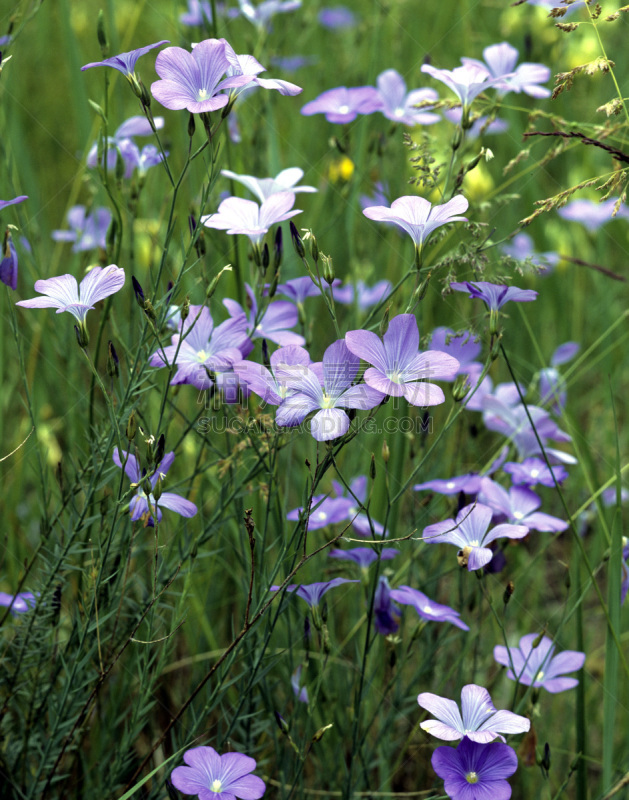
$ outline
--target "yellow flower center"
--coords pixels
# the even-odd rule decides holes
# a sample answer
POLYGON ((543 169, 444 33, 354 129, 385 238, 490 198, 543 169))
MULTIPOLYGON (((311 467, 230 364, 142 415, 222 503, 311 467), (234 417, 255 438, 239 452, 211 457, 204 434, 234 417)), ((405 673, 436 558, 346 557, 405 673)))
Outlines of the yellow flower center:
POLYGON ((479 782, 479 777, 477 773, 473 771, 470 772, 466 774, 466 778, 467 782, 471 784, 475 784, 479 782))
POLYGON ((324 392, 323 397, 321 403, 321 409, 330 409, 334 407, 334 402, 333 398, 329 396, 324 392))
POLYGON ((212 783, 210 787, 211 791, 215 793, 220 793, 222 784, 220 780, 219 779, 215 779, 212 783))

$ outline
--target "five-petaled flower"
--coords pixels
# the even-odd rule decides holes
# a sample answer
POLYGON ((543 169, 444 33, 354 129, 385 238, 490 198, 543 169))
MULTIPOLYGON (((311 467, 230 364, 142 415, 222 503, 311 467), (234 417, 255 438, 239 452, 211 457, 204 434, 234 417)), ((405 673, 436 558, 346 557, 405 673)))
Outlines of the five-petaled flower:
POLYGON ((274 374, 289 387, 297 390, 296 394, 286 397, 277 411, 276 420, 278 425, 288 427, 298 426, 311 411, 317 412, 310 422, 311 435, 318 441, 328 441, 344 435, 349 428, 350 419, 343 408, 368 410, 380 404, 385 395, 367 384, 353 385, 358 372, 360 359, 351 353, 342 339, 326 348, 322 364, 316 364, 309 367, 279 365, 274 374))
POLYGON ((157 500, 153 493, 158 482, 162 482, 173 463, 175 456, 173 451, 166 453, 152 475, 148 478, 145 471, 141 470, 139 460, 132 454, 122 451, 124 462, 120 459, 120 454, 116 446, 113 453, 113 461, 120 468, 124 468, 125 474, 137 488, 137 493, 131 500, 129 504, 130 519, 134 522, 143 519, 148 526, 154 526, 154 515, 157 514, 157 521, 160 522, 162 518, 161 508, 166 508, 188 518, 195 516, 197 512, 197 508, 195 504, 177 494, 170 492, 161 492, 157 500), (147 477, 150 483, 151 491, 148 495, 145 490, 145 482, 147 477))
POLYGON ((462 508, 455 519, 449 519, 426 527, 423 532, 423 540, 428 543, 443 543, 454 544, 460 548, 459 563, 470 571, 481 569, 492 560, 493 552, 487 545, 499 538, 504 537, 514 539, 522 538, 528 534, 529 530, 525 525, 502 524, 488 530, 493 514, 491 507, 476 502, 462 508))
POLYGON ((88 311, 94 308, 95 303, 117 292, 123 287, 125 280, 125 274, 123 269, 113 264, 103 268, 94 266, 78 286, 75 276, 67 274, 35 282, 34 287, 36 291, 40 292, 43 296, 17 302, 16 305, 28 308, 56 308, 58 314, 67 311, 77 319, 80 325, 84 325, 88 311))
POLYGON ((513 749, 507 745, 497 742, 486 744, 480 744, 464 737, 456 749, 451 747, 441 746, 434 751, 431 761, 434 770, 444 781, 444 790, 452 800, 508 800, 511 796, 511 788, 506 779, 515 773, 518 763, 517 755, 513 749))
POLYGON ((427 382, 426 379, 453 379, 459 368, 459 362, 451 356, 439 351, 418 352, 419 344, 419 333, 416 319, 413 314, 400 314, 392 319, 382 341, 374 332, 363 330, 350 331, 346 334, 345 341, 350 352, 373 365, 365 371, 364 379, 367 385, 383 394, 396 397, 404 396, 409 403, 416 406, 431 406, 443 403, 445 399, 443 392, 437 385, 427 382))
POLYGON ((256 760, 243 754, 234 752, 220 755, 210 746, 201 746, 185 751, 183 758, 187 765, 176 767, 171 774, 171 780, 176 789, 185 794, 199 796, 200 800, 233 800, 238 797, 244 800, 258 800, 264 794, 266 787, 264 783, 259 777, 249 774, 256 768, 256 760))
POLYGON ((469 683, 462 688, 461 697, 461 712, 456 702, 425 691, 417 696, 418 704, 437 718, 424 721, 419 725, 422 729, 442 740, 451 741, 467 737, 474 742, 487 743, 498 737, 504 742, 502 733, 515 734, 526 732, 530 729, 530 722, 527 718, 506 710, 496 711, 489 693, 484 687, 469 683))
POLYGON ((244 198, 230 197, 222 201, 216 213, 201 217, 202 224, 209 228, 224 230, 230 235, 242 234, 246 235, 254 246, 259 247, 265 234, 273 224, 286 220, 300 213, 302 210, 294 209, 295 195, 291 192, 279 192, 271 195, 260 205, 253 201, 244 198))
POLYGON ((445 204, 433 206, 427 199, 417 196, 403 196, 393 201, 390 208, 383 206, 373 206, 363 209, 363 214, 374 221, 395 223, 410 235, 415 245, 416 251, 419 253, 432 232, 443 225, 457 221, 468 221, 460 214, 468 209, 468 201, 463 195, 457 195, 445 204))
POLYGON ((521 637, 518 647, 507 647, 499 645, 494 648, 494 658, 499 664, 508 667, 507 677, 527 686, 542 687, 553 694, 571 689, 578 685, 578 679, 563 677, 563 674, 580 670, 585 661, 585 653, 577 651, 564 651, 554 656, 555 646, 547 635, 540 638, 538 634, 532 633, 521 637))
POLYGON ((187 109, 191 113, 200 113, 216 111, 226 106, 229 100, 229 94, 221 93, 223 89, 243 86, 250 82, 254 76, 250 75, 237 75, 220 80, 230 66, 226 54, 226 40, 208 39, 197 44, 191 52, 179 47, 170 47, 159 53, 154 67, 161 79, 151 85, 151 94, 163 106, 171 110, 187 109))

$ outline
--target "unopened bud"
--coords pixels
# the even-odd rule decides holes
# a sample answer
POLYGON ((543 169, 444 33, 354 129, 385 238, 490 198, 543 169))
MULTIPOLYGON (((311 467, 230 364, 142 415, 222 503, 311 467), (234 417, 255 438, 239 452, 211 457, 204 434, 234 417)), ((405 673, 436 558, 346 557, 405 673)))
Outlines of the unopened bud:
POLYGON ((457 376, 452 387, 452 395, 455 402, 460 402, 465 399, 471 388, 471 383, 467 374, 462 374, 457 376))
POLYGON ((231 264, 223 267, 219 273, 214 277, 210 283, 206 292, 206 299, 209 300, 213 295, 217 288, 218 284, 223 272, 232 270, 231 264))
POLYGON ((265 241, 262 251, 261 266, 263 271, 265 274, 270 264, 270 255, 268 245, 265 241))
POLYGON ((147 317, 153 322, 155 322, 157 317, 155 310, 150 300, 146 299, 144 303, 143 310, 147 317))
POLYGON ((317 263, 319 256, 319 251, 317 241, 314 235, 311 235, 310 240, 310 250, 311 256, 314 262, 317 263))
POLYGON ((97 21, 97 37, 103 58, 107 58, 109 51, 109 44, 107 38, 103 10, 101 9, 98 14, 97 21))
POLYGON ((507 584, 504 591, 503 598, 503 602, 505 606, 508 604, 510 599, 514 592, 515 588, 513 581, 510 580, 507 584))
POLYGON ((370 471, 370 477, 373 481, 374 480, 376 476, 376 472, 375 455, 374 453, 371 454, 370 471))
POLYGON ((89 336, 86 328, 84 323, 81 323, 79 326, 75 325, 74 328, 77 340, 79 346, 83 349, 87 348, 89 341, 89 336))
POLYGON ((383 442, 382 449, 382 457, 385 464, 389 463, 390 455, 390 449, 386 440, 383 442))
POLYGON ((164 456, 165 450, 165 435, 161 434, 158 440, 153 460, 156 465, 160 464, 164 456))
POLYGON ((134 276, 132 276, 132 283, 136 299, 136 301, 141 308, 144 308, 145 298, 143 290, 140 284, 134 276))
POLYGON ((290 730, 289 724, 283 717, 279 712, 275 711, 274 714, 276 722, 280 730, 284 735, 288 735, 290 730))
POLYGON ((107 372, 110 377, 118 377, 119 373, 119 360, 115 349, 113 344, 110 339, 108 342, 108 349, 107 372))
POLYGON ((335 275, 334 270, 332 259, 330 256, 326 256, 322 254, 321 259, 323 263, 323 276, 326 282, 331 286, 335 279, 335 275))
POLYGON ((279 269, 276 269, 268 289, 268 296, 270 299, 274 297, 276 293, 279 282, 280 277, 280 273, 279 269))
POLYGON ((162 483, 163 483, 161 475, 158 478, 152 491, 153 496, 156 502, 158 502, 162 494, 162 483))
POLYGON ((188 134, 189 137, 192 138, 195 132, 196 125, 195 124, 195 118, 194 114, 190 113, 189 117, 187 130, 188 134))
POLYGON ((303 243, 299 233, 295 225, 291 220, 289 224, 293 245, 296 251, 298 256, 303 259, 305 256, 305 251, 303 243))
POLYGON ((278 226, 276 232, 274 242, 274 248, 273 267, 276 273, 277 273, 281 264, 283 255, 283 237, 282 230, 281 226, 278 226))
POLYGON ((189 316, 190 304, 190 299, 187 295, 184 300, 182 305, 180 315, 181 313, 181 320, 182 324, 189 316))
POLYGON ((312 743, 315 743, 321 740, 327 730, 333 727, 333 724, 328 724, 317 731, 312 738, 312 743))
POLYGON ((125 433, 128 440, 131 441, 134 439, 137 431, 137 426, 135 417, 135 413, 136 412, 132 411, 129 416, 126 427, 125 433))
POLYGON ((543 638, 545 634, 545 628, 535 639, 532 643, 531 648, 534 649, 538 647, 542 641, 543 638))
POLYGON ((117 183, 121 182, 125 174, 126 166, 123 158, 121 153, 118 148, 116 151, 116 161, 114 173, 117 183))
POLYGON ((551 764, 550 746, 547 741, 544 746, 544 753, 540 763, 540 766, 545 773, 548 774, 551 764))

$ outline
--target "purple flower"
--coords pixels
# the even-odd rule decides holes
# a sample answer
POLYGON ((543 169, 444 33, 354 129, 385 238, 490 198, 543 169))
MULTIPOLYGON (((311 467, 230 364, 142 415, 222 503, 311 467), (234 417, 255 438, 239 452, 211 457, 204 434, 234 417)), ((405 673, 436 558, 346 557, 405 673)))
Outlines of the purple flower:
POLYGON ((415 316, 411 314, 401 314, 392 319, 382 341, 374 332, 360 330, 347 332, 345 340, 350 352, 373 365, 364 373, 364 381, 371 387, 384 395, 403 396, 414 406, 431 406, 445 402, 444 394, 440 388, 424 379, 446 379, 454 377, 459 367, 459 362, 449 355, 436 351, 418 352, 419 342, 419 333, 415 316))
MULTIPOLYGON (((359 476, 350 482, 348 499, 350 500, 350 505, 347 512, 347 519, 351 520, 353 529, 361 536, 368 538, 374 536, 380 536, 384 535, 384 528, 382 524, 360 511, 367 498, 367 480, 366 476, 359 476)), ((333 488, 339 497, 345 497, 345 493, 342 485, 335 481, 332 481, 333 488)))
POLYGON ((448 622, 465 631, 469 631, 469 627, 460 618, 460 613, 445 605, 440 604, 430 599, 422 592, 406 585, 402 585, 391 591, 391 598, 396 602, 405 605, 409 605, 413 607, 420 617, 429 621, 448 622))
POLYGON ((2 258, 0 261, 0 281, 13 290, 17 289, 18 265, 18 261, 17 252, 12 240, 11 234, 8 228, 4 238, 4 244, 2 252, 2 258))
POLYGON ((298 701, 305 703, 309 703, 309 698, 306 686, 300 687, 302 670, 302 665, 298 665, 291 677, 291 686, 298 701))
MULTIPOLYGON (((333 549, 329 551, 329 557, 345 560, 353 561, 365 570, 373 563, 378 560, 378 552, 372 548, 362 547, 358 547, 347 550, 333 549)), ((380 554, 380 560, 390 560, 396 557, 399 553, 398 549, 390 548, 382 548, 380 554)))
POLYGON ((551 488, 555 486, 555 481, 560 484, 567 477, 568 473, 562 466, 555 466, 549 469, 544 461, 536 457, 530 457, 520 463, 510 462, 504 464, 503 469, 505 472, 511 475, 511 479, 514 485, 521 485, 529 487, 535 486, 538 483, 551 488))
POLYGON ((485 477, 481 481, 481 493, 479 497, 483 503, 487 503, 495 513, 505 516, 508 520, 542 532, 560 532, 566 530, 568 526, 568 522, 536 510, 541 506, 541 500, 537 494, 530 489, 523 486, 514 486, 508 491, 490 478, 485 477))
POLYGON ((282 347, 271 354, 270 359, 271 370, 256 362, 243 360, 234 364, 233 369, 241 381, 245 382, 248 389, 256 394, 266 403, 279 406, 284 399, 295 391, 276 379, 273 372, 280 364, 308 366, 311 362, 309 354, 303 347, 291 345, 286 347, 282 347))
POLYGON ((445 495, 453 495, 462 492, 469 494, 477 494, 480 490, 481 475, 474 473, 470 473, 460 476, 453 477, 449 479, 433 479, 423 483, 414 485, 412 490, 419 491, 430 490, 445 495))
MULTIPOLYGON (((477 138, 481 135, 490 134, 499 134, 504 132, 509 129, 509 122, 499 119, 491 119, 487 116, 475 116, 467 122, 471 124, 466 133, 468 139, 473 140, 477 138)), ((460 125, 463 118, 463 109, 459 107, 448 109, 444 109, 443 114, 446 120, 456 125, 460 125)))
MULTIPOLYGON (((578 199, 557 210, 558 214, 564 219, 581 223, 589 232, 594 233, 603 225, 614 219, 614 210, 618 202, 618 198, 612 198, 603 202, 595 202, 585 199, 578 199)), ((620 203, 616 216, 625 219, 629 219, 629 208, 620 203)))
POLYGON ((492 508, 479 502, 465 506, 458 512, 456 520, 450 519, 425 527, 422 539, 429 544, 444 543, 456 545, 462 551, 459 557, 461 566, 467 566, 468 572, 481 569, 492 560, 493 552, 487 545, 499 538, 519 539, 527 535, 530 530, 524 525, 500 524, 488 531, 493 514, 492 508))
POLYGON ((0 200, 0 211, 6 207, 20 203, 29 198, 26 196, 19 196, 11 200, 6 201, 0 200))
POLYGON ((222 175, 243 185, 251 191, 262 203, 274 194, 282 192, 290 192, 294 194, 304 192, 317 192, 317 188, 310 186, 296 186, 305 173, 299 168, 295 167, 283 170, 274 178, 266 178, 260 179, 247 175, 239 175, 229 170, 221 170, 222 175))
MULTIPOLYGON (((298 313, 296 307, 288 301, 276 301, 269 304, 259 319, 258 308, 254 293, 249 285, 245 283, 245 289, 248 297, 250 308, 248 316, 248 322, 247 333, 252 340, 259 338, 269 339, 282 347, 294 345, 302 346, 306 343, 304 337, 289 330, 298 323, 298 313)), ((223 303, 233 318, 239 318, 246 313, 238 302, 226 297, 223 303)))
MULTIPOLYGON (((309 276, 293 279, 278 285, 277 290, 280 293, 290 298, 293 302, 298 304, 303 302, 307 297, 320 295, 321 291, 309 276)), ((335 282, 340 283, 337 279, 335 282)))
POLYGON ((241 14, 261 31, 270 31, 270 19, 277 13, 288 13, 301 7, 301 0, 265 0, 255 6, 248 0, 238 0, 241 14))
POLYGON ((516 49, 506 42, 486 47, 483 51, 484 63, 474 59, 462 58, 462 63, 467 66, 474 66, 485 70, 489 78, 499 80, 494 85, 501 95, 513 91, 518 93, 523 92, 535 98, 544 98, 550 96, 551 91, 538 85, 550 79, 550 69, 543 64, 531 63, 524 63, 516 68, 519 53, 516 49))
POLYGON ((85 206, 78 205, 70 208, 66 217, 71 230, 56 230, 52 232, 53 240, 63 242, 74 242, 72 252, 82 252, 97 248, 106 249, 106 237, 112 218, 111 212, 108 208, 102 207, 95 208, 90 214, 86 214, 85 206))
MULTIPOLYGON (((211 25, 213 19, 211 5, 209 0, 188 0, 188 10, 180 15, 179 20, 182 25, 193 26, 211 25)), ((234 18, 240 15, 238 9, 226 9, 225 4, 218 2, 216 6, 217 15, 234 18)))
POLYGON ((390 281, 386 280, 379 281, 371 287, 368 287, 363 280, 358 279, 356 283, 356 288, 351 284, 333 289, 333 293, 335 301, 345 304, 352 304, 356 294, 356 303, 361 310, 365 310, 374 305, 385 300, 391 292, 393 287, 390 281))
POLYGON ((494 312, 501 308, 505 303, 510 301, 519 302, 529 302, 536 299, 538 293, 533 290, 525 290, 512 286, 499 285, 484 281, 477 281, 473 282, 454 282, 450 284, 450 288, 456 291, 465 292, 469 293, 469 297, 481 299, 485 302, 489 310, 494 312))
POLYGON ((213 383, 208 374, 208 370, 222 372, 231 369, 233 364, 242 360, 243 350, 250 351, 252 346, 247 334, 248 323, 244 314, 226 321, 215 327, 208 307, 191 305, 188 316, 180 332, 172 337, 172 344, 153 353, 149 362, 152 367, 159 367, 177 365, 177 372, 171 381, 171 385, 190 384, 201 390, 210 388, 213 383))
POLYGON ((348 431, 350 420, 343 408, 367 410, 373 408, 382 402, 384 395, 379 391, 366 384, 353 385, 359 366, 359 358, 351 353, 342 339, 326 348, 322 364, 304 368, 288 366, 282 369, 281 379, 291 388, 296 389, 297 393, 285 399, 277 411, 276 421, 278 425, 288 427, 299 425, 310 412, 317 411, 310 423, 311 434, 318 441, 327 441, 340 437, 348 431))
MULTIPOLYGON (((137 167, 142 176, 148 168, 161 162, 164 158, 154 145, 147 145, 140 151, 137 145, 132 140, 131 136, 150 136, 153 132, 148 120, 142 116, 133 116, 124 122, 107 141, 107 169, 111 171, 115 170, 119 154, 125 164, 124 178, 129 179, 137 167)), ((103 160, 98 158, 98 143, 94 143, 87 155, 86 162, 88 166, 94 168, 100 166, 103 160)), ((155 129, 161 129, 164 125, 164 117, 154 117, 155 129)))
POLYGON ((466 119, 469 107, 474 99, 485 90, 494 86, 501 79, 491 79, 486 68, 473 65, 466 65, 458 67, 451 71, 443 69, 439 69, 427 64, 421 66, 421 71, 428 74, 435 79, 443 83, 457 95, 463 105, 463 118, 466 119))
POLYGON ((223 89, 242 86, 250 82, 253 76, 249 75, 234 76, 220 80, 230 65, 226 55, 226 40, 208 39, 196 45, 191 53, 179 47, 170 47, 159 53, 154 67, 161 79, 151 85, 151 94, 163 106, 172 110, 186 109, 191 113, 199 113, 215 111, 227 105, 230 97, 226 94, 219 94, 223 89))
POLYGON ((210 746, 200 746, 186 751, 183 757, 187 766, 176 767, 171 774, 171 780, 176 789, 187 795, 198 795, 200 800, 234 800, 238 798, 245 800, 257 800, 263 796, 266 786, 260 778, 250 774, 256 768, 256 760, 237 752, 227 753, 221 756, 210 746))
POLYGON ((440 116, 424 108, 414 107, 426 101, 438 101, 438 94, 433 89, 418 89, 407 93, 405 81, 399 73, 392 68, 381 73, 377 79, 377 90, 381 105, 380 111, 386 118, 409 126, 433 124, 440 121, 440 116))
POLYGON ((270 63, 274 66, 286 72, 293 72, 304 67, 316 64, 318 60, 316 57, 310 57, 299 55, 295 55, 293 56, 275 56, 270 58, 270 63))
MULTIPOLYGON (((322 494, 313 496, 310 508, 310 514, 308 519, 307 530, 312 531, 347 520, 351 502, 346 498, 332 498, 322 494)), ((287 519, 291 521, 297 521, 302 515, 304 510, 301 506, 288 512, 287 519)))
POLYGON ((517 260, 524 260, 529 259, 535 265, 546 271, 553 269, 561 260, 559 254, 552 252, 548 252, 536 254, 534 247, 533 239, 527 233, 519 233, 511 239, 511 244, 502 246, 502 251, 506 254, 517 260))
POLYGON ((75 276, 68 274, 34 282, 34 288, 44 296, 18 302, 15 304, 27 308, 56 308, 58 313, 68 311, 83 325, 88 311, 94 308, 94 304, 117 292, 123 287, 125 280, 124 270, 112 264, 104 268, 94 266, 78 286, 75 276))
POLYGON ((511 796, 511 788, 506 779, 516 772, 518 764, 516 752, 508 745, 497 742, 486 744, 480 744, 464 737, 456 749, 451 747, 441 746, 434 751, 431 761, 433 768, 439 777, 444 780, 444 790, 452 800, 508 800, 511 796))
POLYGON ((499 664, 508 667, 507 677, 527 686, 542 687, 553 694, 571 689, 578 685, 578 679, 562 677, 563 674, 580 670, 585 661, 585 653, 577 651, 564 651, 554 656, 555 646, 547 636, 540 638, 538 634, 532 633, 521 637, 518 647, 495 646, 494 651, 494 658, 499 664), (537 647, 532 646, 537 641, 537 647))
POLYGON ((399 628, 400 610, 392 600, 392 593, 387 578, 382 575, 379 578, 374 597, 373 613, 374 615, 374 626, 377 632, 384 636, 396 633, 399 628))
MULTIPOLYGON (((339 577, 326 582, 321 582, 305 585, 300 585, 292 584, 285 588, 287 592, 294 592, 305 601, 312 608, 318 607, 321 600, 326 593, 333 588, 339 585, 347 583, 358 583, 361 581, 347 579, 339 577)), ((278 591, 280 586, 272 586, 269 591, 278 591)))
POLYGON ((438 327, 432 333, 430 349, 446 353, 455 358, 460 363, 459 374, 463 372, 468 372, 471 367, 476 369, 477 363, 475 360, 481 352, 481 345, 473 336, 469 331, 455 334, 450 328, 444 327, 438 327))
POLYGON ((485 744, 497 738, 504 742, 503 733, 516 734, 530 730, 530 722, 527 718, 505 710, 497 711, 492 702, 489 692, 483 687, 473 684, 463 686, 461 694, 461 713, 455 702, 431 693, 422 693, 417 696, 418 704, 437 718, 424 721, 419 725, 422 729, 442 740, 453 741, 466 737, 474 742, 485 744))
POLYGON ((272 225, 290 218, 302 212, 293 208, 296 196, 291 192, 278 192, 270 196, 260 205, 253 201, 236 197, 230 197, 222 201, 216 213, 201 217, 201 221, 206 227, 223 230, 232 235, 243 234, 247 236, 255 247, 259 246, 265 234, 272 225))
POLYGON ((12 615, 15 616, 18 614, 26 612, 32 609, 36 604, 37 600, 36 595, 30 592, 23 592, 13 595, 4 592, 0 592, 0 606, 9 607, 12 615))
POLYGON ((390 208, 383 206, 374 206, 363 209, 363 214, 370 219, 382 222, 393 222, 409 234, 415 244, 416 249, 420 250, 432 232, 443 225, 457 221, 468 221, 465 217, 459 216, 461 212, 467 211, 469 201, 461 195, 457 195, 445 204, 433 206, 427 199, 417 196, 403 196, 393 201, 390 208))
POLYGON ((302 107, 301 113, 308 116, 316 114, 323 113, 328 121, 333 123, 342 124, 351 122, 360 114, 370 114, 380 109, 380 101, 377 90, 373 87, 365 86, 352 88, 340 87, 328 90, 302 107))
MULTIPOLYGON (((169 509, 187 518, 195 516, 197 512, 196 505, 177 494, 169 492, 162 492, 157 502, 153 494, 158 481, 163 481, 174 461, 175 456, 173 451, 167 453, 150 477, 151 492, 147 495, 144 488, 144 480, 146 476, 146 471, 142 471, 138 459, 132 454, 122 451, 122 455, 125 459, 124 470, 126 475, 137 488, 137 493, 131 500, 129 504, 130 519, 135 522, 143 518, 146 525, 154 526, 153 514, 157 505, 157 522, 161 521, 162 517, 161 508, 169 509)), ((124 468, 117 446, 113 453, 113 462, 120 468, 124 468)))
POLYGON ((140 57, 153 49, 169 43, 169 40, 163 40, 147 46, 146 46, 97 62, 92 62, 85 65, 80 69, 83 71, 89 68, 101 66, 109 66, 119 71, 128 77, 134 75, 135 71, 135 64, 140 57))
POLYGON ((318 20, 322 27, 334 30, 351 28, 356 25, 356 19, 355 15, 350 9, 345 6, 336 6, 323 8, 318 12, 318 20))

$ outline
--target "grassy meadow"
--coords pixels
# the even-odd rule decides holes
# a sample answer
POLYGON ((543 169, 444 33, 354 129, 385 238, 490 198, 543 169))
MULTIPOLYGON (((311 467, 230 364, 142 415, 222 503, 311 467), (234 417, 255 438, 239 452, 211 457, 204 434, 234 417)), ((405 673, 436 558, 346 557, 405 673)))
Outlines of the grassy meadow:
MULTIPOLYGON (((627 9, 610 0, 567 7, 485 0, 346 0, 353 19, 331 28, 316 0, 255 23, 234 1, 205 3, 215 18, 185 25, 185 0, 1 0, 0 10, 0 199, 23 202, 1 206, 0 463, 3 528, 0 567, 0 799, 183 798, 184 754, 197 747, 247 755, 269 798, 406 798, 626 800, 629 796, 629 674, 628 547, 623 523, 627 462, 629 175, 627 9), (251 54, 268 70, 259 76, 298 84, 300 95, 258 88, 209 113, 164 107, 151 93, 158 53, 224 38, 237 54, 251 54), (527 731, 504 731, 518 768, 498 779, 470 766, 454 789, 433 755, 437 747, 458 747, 420 727, 435 715, 416 700, 424 692, 456 701, 470 683, 488 690, 495 707, 527 718, 527 731), (434 330, 447 326, 446 351, 461 362, 455 344, 479 342, 469 378, 435 376, 444 401, 412 402, 410 391, 365 402, 379 367, 345 334, 362 331, 390 342, 402 317, 417 320, 420 352, 435 350, 434 330), (539 511, 563 523, 493 542, 488 565, 468 566, 474 547, 432 541, 425 528, 466 513, 491 505, 494 525, 527 525, 522 512, 503 512, 488 498, 517 484, 507 468, 535 457, 551 477, 525 490, 540 495, 539 511), (331 364, 363 391, 359 405, 333 404, 330 376, 319 407, 311 398, 288 426, 273 400, 243 383, 236 403, 227 393, 244 361, 268 368, 304 399, 305 373, 283 363, 280 350, 299 341, 314 363, 339 339, 359 367, 331 364), (221 170, 264 179, 296 166, 314 191, 294 194, 296 215, 272 225, 260 242, 200 223, 228 197, 255 197, 221 170), (403 125, 375 110, 340 124, 300 109, 333 87, 375 87, 381 73, 394 69, 411 89, 436 91, 435 124, 403 125), (519 61, 549 67, 548 90, 567 84, 554 98, 487 85, 468 105, 421 67, 451 70, 502 41, 518 49, 519 61), (34 282, 67 274, 80 281, 110 264, 124 270, 124 283, 98 296, 89 312, 15 306, 38 295, 34 282), (463 215, 415 243, 408 230, 361 213, 405 196, 423 197, 435 207, 462 196, 468 204, 463 215), (531 674, 495 659, 495 647, 513 650, 528 633, 585 657, 568 675, 579 683, 560 691, 547 682, 550 657, 531 674), (152 166, 131 168, 120 136, 109 156, 103 143, 134 115, 156 128, 134 139, 138 149, 154 144, 152 166), (508 302, 497 312, 449 284, 469 280, 537 292, 533 302, 508 302), (208 360, 220 325, 252 307, 245 283, 256 297, 244 345, 232 342, 223 362, 208 360), (68 212, 80 205, 87 214, 108 208, 108 223, 86 244, 86 222, 69 237, 68 212), (170 42, 139 56, 132 79, 112 66, 80 67, 164 40, 170 42), (290 338, 264 333, 264 314, 277 302, 291 303, 290 338), (206 317, 208 307, 215 329, 194 350, 195 371, 175 373, 206 317), (465 475, 484 480, 474 490, 413 486, 465 475), (393 293, 364 305, 358 285, 387 280, 393 293), (314 605, 294 588, 344 578, 314 605), (312 411, 344 426, 335 436, 315 438, 312 411), (281 286, 310 275, 314 294, 296 301, 281 286), (594 201, 580 221, 560 215, 576 199, 594 201), (476 128, 447 120, 463 104, 476 128), (528 254, 508 254, 521 233, 530 237, 528 254), (371 564, 354 563, 347 554, 360 546, 371 564), (577 344, 565 360, 553 354, 567 341, 577 344), (18 260, 17 289, 3 285, 18 260), (348 303, 331 286, 355 287, 348 303), (445 620, 429 605, 449 606, 445 620)), ((227 776, 208 771, 200 800, 257 800, 259 783, 230 791, 227 776)), ((421 389, 434 371, 406 379, 397 367, 377 380, 421 389)), ((307 372, 314 382, 331 358, 307 372)))

